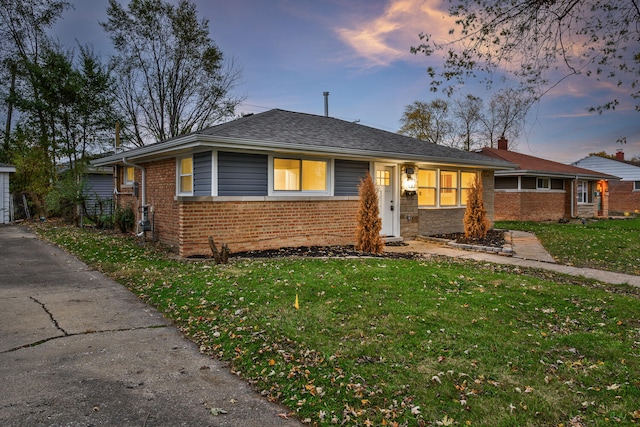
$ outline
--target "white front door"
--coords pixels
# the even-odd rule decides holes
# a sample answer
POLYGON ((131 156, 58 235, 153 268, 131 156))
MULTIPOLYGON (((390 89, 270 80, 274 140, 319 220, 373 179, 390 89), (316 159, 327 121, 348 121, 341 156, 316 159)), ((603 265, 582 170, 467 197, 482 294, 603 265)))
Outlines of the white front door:
POLYGON ((378 192, 380 216, 382 220, 382 224, 381 235, 388 237, 396 236, 395 223, 395 211, 397 203, 394 197, 395 193, 395 167, 391 166, 381 166, 376 168, 376 174, 375 181, 378 192))

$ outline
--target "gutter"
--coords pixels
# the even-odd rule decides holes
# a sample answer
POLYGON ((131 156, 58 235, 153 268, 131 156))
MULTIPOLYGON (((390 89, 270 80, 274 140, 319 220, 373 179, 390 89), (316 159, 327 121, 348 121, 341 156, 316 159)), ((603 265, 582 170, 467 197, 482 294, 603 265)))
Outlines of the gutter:
POLYGON ((579 177, 576 175, 574 179, 574 182, 571 187, 571 217, 575 219, 575 208, 576 202, 574 193, 578 183, 579 177))
MULTIPOLYGON (((426 155, 411 153, 399 153, 391 151, 366 150, 359 148, 331 147, 327 146, 316 146, 297 143, 290 143, 275 141, 261 141, 241 138, 226 137, 198 134, 191 134, 186 136, 147 146, 137 148, 129 151, 127 156, 131 159, 141 159, 151 156, 174 155, 181 150, 188 150, 198 147, 223 149, 227 148, 237 150, 254 150, 276 152, 314 153, 322 156, 339 155, 358 157, 377 160, 382 159, 392 159, 396 161, 441 163, 451 165, 477 167, 492 170, 511 170, 516 166, 503 160, 489 158, 467 159, 444 157, 437 155, 426 155)), ((116 154, 94 160, 90 163, 97 166, 110 165, 119 162, 120 156, 116 154)))

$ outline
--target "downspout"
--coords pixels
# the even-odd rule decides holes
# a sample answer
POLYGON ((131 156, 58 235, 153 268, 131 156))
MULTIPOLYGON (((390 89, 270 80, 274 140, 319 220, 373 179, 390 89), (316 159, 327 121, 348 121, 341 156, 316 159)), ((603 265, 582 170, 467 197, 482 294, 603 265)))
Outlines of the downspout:
MULTIPOLYGON (((138 164, 128 162, 125 156, 124 158, 123 156, 122 161, 124 165, 136 168, 141 170, 141 178, 142 176, 141 182, 140 197, 142 211, 146 206, 146 171, 144 167, 138 164)), ((136 234, 139 238, 145 234, 144 227, 141 226, 142 220, 138 222, 138 226, 142 230, 136 234)))
POLYGON ((575 218, 575 209, 574 207, 576 203, 575 196, 575 191, 578 181, 578 176, 575 176, 574 182, 572 183, 571 190, 571 218, 575 218))

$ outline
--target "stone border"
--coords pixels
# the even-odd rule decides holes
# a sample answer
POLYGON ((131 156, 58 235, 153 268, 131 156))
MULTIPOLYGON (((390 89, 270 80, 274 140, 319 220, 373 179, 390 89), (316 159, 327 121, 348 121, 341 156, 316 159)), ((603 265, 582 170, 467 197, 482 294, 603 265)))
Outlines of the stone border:
POLYGON ((454 248, 471 251, 482 252, 512 257, 514 253, 512 243, 512 236, 510 232, 504 229, 505 237, 504 235, 505 243, 502 247, 495 247, 479 245, 459 243, 452 240, 426 236, 418 236, 417 240, 429 241, 434 242, 441 243, 454 248))

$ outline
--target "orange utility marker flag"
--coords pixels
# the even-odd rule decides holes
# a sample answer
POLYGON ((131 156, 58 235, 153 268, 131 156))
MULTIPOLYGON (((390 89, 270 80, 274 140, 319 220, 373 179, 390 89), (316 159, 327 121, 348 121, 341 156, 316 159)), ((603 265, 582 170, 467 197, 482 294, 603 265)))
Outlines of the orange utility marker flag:
POLYGON ((296 293, 295 301, 294 305, 295 309, 299 310, 299 304, 298 293, 296 293))

